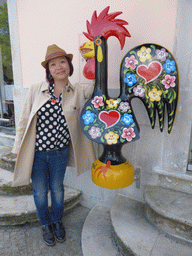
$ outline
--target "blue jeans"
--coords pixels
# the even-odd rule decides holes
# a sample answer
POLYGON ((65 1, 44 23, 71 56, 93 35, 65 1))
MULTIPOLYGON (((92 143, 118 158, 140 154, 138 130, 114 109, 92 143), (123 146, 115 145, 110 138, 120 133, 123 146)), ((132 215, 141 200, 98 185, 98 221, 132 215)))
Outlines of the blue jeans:
POLYGON ((68 151, 68 147, 61 149, 57 149, 46 151, 36 151, 35 153, 31 178, 32 178, 33 192, 34 199, 37 210, 37 214, 40 222, 42 226, 48 225, 52 222, 57 223, 55 222, 61 221, 63 214, 64 209, 63 205, 64 201, 64 189, 63 182, 67 164, 68 151), (48 192, 49 188, 51 193, 51 212, 49 211, 48 206, 48 192))

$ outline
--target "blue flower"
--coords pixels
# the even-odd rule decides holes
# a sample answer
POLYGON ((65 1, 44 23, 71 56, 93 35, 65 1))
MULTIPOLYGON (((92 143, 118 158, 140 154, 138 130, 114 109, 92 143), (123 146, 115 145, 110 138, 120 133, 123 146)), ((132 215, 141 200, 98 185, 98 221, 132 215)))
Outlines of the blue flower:
POLYGON ((131 124, 132 122, 133 124, 133 116, 130 114, 125 113, 121 118, 122 121, 127 125, 131 124))
POLYGON ((130 87, 137 82, 135 75, 130 73, 127 73, 125 79, 124 77, 124 82, 130 87))
POLYGON ((169 59, 167 59, 165 64, 163 66, 165 69, 167 73, 169 73, 176 70, 175 61, 172 60, 172 61, 169 59))
POLYGON ((82 117, 84 120, 84 124, 88 125, 88 124, 93 122, 94 120, 94 118, 95 114, 90 111, 86 111, 86 114, 83 114, 82 117))

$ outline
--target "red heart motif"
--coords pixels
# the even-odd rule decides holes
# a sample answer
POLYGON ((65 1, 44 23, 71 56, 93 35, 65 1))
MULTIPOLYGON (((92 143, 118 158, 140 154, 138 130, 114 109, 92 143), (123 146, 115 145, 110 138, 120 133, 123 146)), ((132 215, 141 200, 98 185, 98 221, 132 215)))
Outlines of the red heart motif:
POLYGON ((144 65, 140 65, 137 69, 137 73, 140 77, 144 78, 146 82, 144 83, 146 83, 150 82, 154 80, 160 75, 162 71, 162 67, 161 63, 157 62, 158 61, 155 61, 151 62, 148 66, 144 65))
POLYGON ((120 115, 118 111, 114 110, 110 110, 109 112, 105 111, 101 111, 99 114, 99 118, 104 124, 105 122, 106 128, 108 128, 114 126, 117 122, 118 124, 119 118, 120 120, 120 115))

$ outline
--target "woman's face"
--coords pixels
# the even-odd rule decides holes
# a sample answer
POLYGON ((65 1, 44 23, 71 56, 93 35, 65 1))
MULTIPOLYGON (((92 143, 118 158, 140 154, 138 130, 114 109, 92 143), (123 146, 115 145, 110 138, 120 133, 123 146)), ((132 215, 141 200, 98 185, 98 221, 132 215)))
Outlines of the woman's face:
POLYGON ((70 73, 70 68, 67 60, 66 57, 57 57, 49 61, 48 65, 50 73, 52 76, 54 80, 54 82, 64 80, 62 81, 67 81, 70 73))

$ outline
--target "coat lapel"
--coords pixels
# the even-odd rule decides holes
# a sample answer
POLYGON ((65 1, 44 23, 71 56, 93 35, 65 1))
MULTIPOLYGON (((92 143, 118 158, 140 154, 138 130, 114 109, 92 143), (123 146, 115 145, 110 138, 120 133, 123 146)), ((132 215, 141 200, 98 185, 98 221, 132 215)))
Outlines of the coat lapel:
POLYGON ((39 109, 51 98, 51 95, 49 93, 49 87, 48 83, 44 82, 43 82, 41 87, 40 92, 35 98, 35 100, 33 104, 32 110, 31 113, 32 111, 32 115, 33 117, 35 113, 36 114, 39 109))
POLYGON ((41 107, 51 98, 51 94, 50 96, 49 91, 44 91, 42 92, 41 92, 35 100, 33 105, 31 113, 32 113, 32 116, 34 116, 41 107))
POLYGON ((44 82, 43 82, 40 90, 40 94, 39 92, 37 92, 38 94, 39 95, 35 96, 35 100, 33 104, 29 118, 29 119, 26 129, 25 134, 27 133, 29 126, 30 126, 33 119, 35 117, 38 110, 51 98, 51 95, 49 94, 48 83, 44 82))

